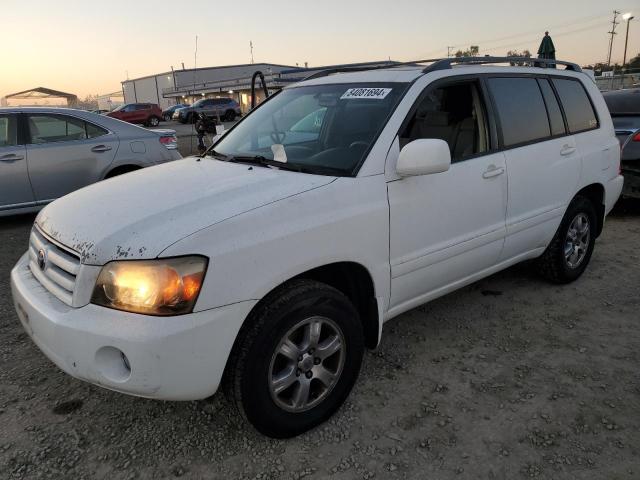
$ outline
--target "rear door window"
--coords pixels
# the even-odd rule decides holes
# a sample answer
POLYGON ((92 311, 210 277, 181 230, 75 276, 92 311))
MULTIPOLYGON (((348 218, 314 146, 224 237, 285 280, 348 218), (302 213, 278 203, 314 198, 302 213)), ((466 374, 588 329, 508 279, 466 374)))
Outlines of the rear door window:
POLYGON ((547 113, 541 91, 535 78, 525 77, 506 77, 504 78, 488 78, 488 85, 496 106, 500 122, 504 147, 511 147, 550 137, 550 128, 547 113))
POLYGON ((563 115, 554 92, 548 80, 544 79, 539 79, 538 81, 543 95, 549 119, 549 123, 551 130, 551 134, 554 136, 559 135, 563 135, 566 133, 563 115))
POLYGON ((565 112, 570 133, 576 133, 587 130, 598 128, 599 124, 593 107, 586 91, 581 82, 577 80, 554 78, 552 81, 557 91, 565 112))
POLYGON ((17 145, 17 126, 16 117, 12 115, 0 115, 0 148, 3 147, 13 146, 17 145))
POLYGON ((60 115, 32 114, 28 118, 28 122, 31 144, 41 144, 66 141, 83 140, 87 138, 85 125, 84 121, 71 117, 60 115))

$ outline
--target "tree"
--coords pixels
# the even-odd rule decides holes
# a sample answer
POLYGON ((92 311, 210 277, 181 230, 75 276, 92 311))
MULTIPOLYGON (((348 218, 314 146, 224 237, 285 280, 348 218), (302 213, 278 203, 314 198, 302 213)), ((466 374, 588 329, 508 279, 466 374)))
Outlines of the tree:
POLYGON ((640 68, 640 53, 635 56, 635 57, 630 59, 626 65, 627 69, 636 69, 640 68))
POLYGON ((468 50, 463 51, 459 50, 455 53, 455 57, 459 58, 462 57, 473 57, 478 56, 479 52, 479 46, 477 46, 471 45, 468 50))
POLYGON ((76 108, 87 110, 96 110, 98 107, 98 95, 88 95, 82 100, 79 99, 76 105, 76 108))
MULTIPOLYGON (((520 52, 516 50, 511 50, 507 52, 507 56, 510 57, 518 57, 531 58, 531 55, 532 56, 530 51, 525 49, 521 52, 520 52)), ((512 66, 523 66, 527 63, 523 62, 510 62, 511 67, 512 66)))

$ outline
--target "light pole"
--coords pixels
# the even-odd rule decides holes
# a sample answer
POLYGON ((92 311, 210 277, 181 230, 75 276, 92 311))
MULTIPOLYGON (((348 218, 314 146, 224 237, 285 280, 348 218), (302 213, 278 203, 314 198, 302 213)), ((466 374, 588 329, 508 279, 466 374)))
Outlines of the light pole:
POLYGON ((627 46, 628 42, 629 28, 630 21, 635 17, 630 14, 632 13, 625 13, 622 18, 627 21, 626 34, 625 45, 624 52, 622 68, 624 69, 624 65, 626 64, 627 46))

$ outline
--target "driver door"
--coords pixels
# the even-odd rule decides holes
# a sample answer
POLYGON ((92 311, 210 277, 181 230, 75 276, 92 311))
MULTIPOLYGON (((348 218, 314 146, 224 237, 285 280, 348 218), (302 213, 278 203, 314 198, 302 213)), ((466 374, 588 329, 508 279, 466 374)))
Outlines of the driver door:
POLYGON ((442 173, 391 179, 387 184, 390 214, 391 315, 400 313, 480 277, 482 273, 497 263, 505 239, 505 219, 507 203, 507 179, 504 153, 496 152, 482 85, 478 79, 466 78, 462 80, 444 80, 426 88, 410 112, 389 154, 394 166, 401 147, 416 139, 433 138, 444 140, 449 144, 452 160, 451 169, 442 173))

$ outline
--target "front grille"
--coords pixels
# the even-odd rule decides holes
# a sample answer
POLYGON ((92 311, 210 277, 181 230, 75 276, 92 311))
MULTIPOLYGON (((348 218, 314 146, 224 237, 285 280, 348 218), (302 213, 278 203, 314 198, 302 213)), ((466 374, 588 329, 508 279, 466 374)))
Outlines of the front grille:
POLYGON ((29 245, 29 267, 35 278, 51 293, 67 305, 72 306, 73 302, 73 294, 77 275, 80 267, 80 260, 78 256, 58 246, 49 240, 34 226, 31 233, 29 245))

